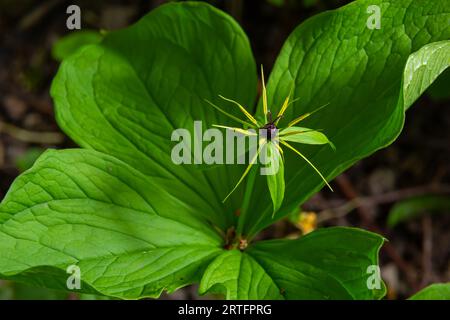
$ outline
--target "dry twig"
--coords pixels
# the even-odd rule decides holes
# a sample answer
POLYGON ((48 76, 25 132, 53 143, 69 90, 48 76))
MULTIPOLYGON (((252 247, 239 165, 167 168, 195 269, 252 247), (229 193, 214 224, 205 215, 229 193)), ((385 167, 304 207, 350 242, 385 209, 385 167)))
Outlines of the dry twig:
POLYGON ((63 143, 64 137, 61 133, 55 132, 39 132, 26 130, 4 122, 0 120, 0 133, 4 133, 9 135, 18 140, 29 143, 36 143, 52 145, 63 143))

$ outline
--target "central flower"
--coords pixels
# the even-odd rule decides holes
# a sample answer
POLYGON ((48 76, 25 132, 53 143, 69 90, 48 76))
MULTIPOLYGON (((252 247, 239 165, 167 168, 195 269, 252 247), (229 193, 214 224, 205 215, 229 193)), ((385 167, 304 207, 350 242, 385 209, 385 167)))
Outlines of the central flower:
POLYGON ((272 139, 277 137, 278 133, 278 131, 277 127, 275 123, 277 121, 278 117, 277 117, 276 121, 272 121, 272 116, 269 110, 268 115, 268 120, 269 122, 265 124, 262 128, 262 129, 266 130, 266 137, 267 141, 272 141, 272 139))
MULTIPOLYGON (((249 164, 241 177, 235 186, 225 198, 224 201, 234 192, 249 172, 261 150, 266 147, 270 149, 272 154, 283 158, 283 152, 280 143, 297 154, 313 168, 329 188, 332 189, 325 178, 315 166, 299 151, 287 141, 291 142, 316 145, 328 144, 335 150, 334 146, 323 133, 317 130, 295 126, 300 122, 329 104, 326 104, 310 112, 304 114, 290 121, 286 127, 279 129, 278 124, 287 109, 295 100, 290 101, 291 94, 285 99, 275 119, 272 119, 272 113, 268 109, 267 96, 267 92, 264 79, 264 73, 261 67, 262 93, 262 99, 264 122, 261 123, 247 111, 247 109, 237 102, 219 95, 219 97, 238 106, 242 113, 246 116, 247 120, 243 120, 225 111, 211 102, 206 100, 210 105, 223 114, 237 122, 241 123, 245 128, 230 127, 221 125, 213 125, 213 126, 230 130, 245 135, 256 135, 254 130, 265 133, 259 139, 260 143, 255 158, 249 164)), ((273 194, 277 193, 278 197, 280 193, 270 188, 273 183, 269 182, 270 176, 268 176, 269 187, 274 205, 274 214, 282 203, 279 201, 275 202, 273 194)), ((284 197, 284 177, 277 176, 277 182, 282 188, 284 197)), ((284 170, 275 172, 276 175, 283 174, 284 170)))
POLYGON ((276 138, 278 129, 277 128, 274 123, 268 123, 262 128, 266 130, 266 137, 269 142, 270 140, 271 142, 272 138, 276 138))

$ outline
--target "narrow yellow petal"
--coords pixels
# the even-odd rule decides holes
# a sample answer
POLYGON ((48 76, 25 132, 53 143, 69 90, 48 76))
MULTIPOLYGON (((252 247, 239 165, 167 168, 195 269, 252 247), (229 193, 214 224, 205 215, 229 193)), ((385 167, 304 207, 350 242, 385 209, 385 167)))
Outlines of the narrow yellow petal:
POLYGON ((254 125, 259 127, 260 126, 256 119, 240 104, 237 102, 231 99, 229 99, 221 95, 219 95, 219 97, 238 106, 240 109, 244 114, 254 125))
MULTIPOLYGON (((285 101, 282 107, 282 111, 281 109, 278 116, 277 117, 277 121, 276 119, 275 125, 278 125, 278 123, 283 117, 285 112, 289 106, 299 100, 300 100, 300 98, 296 98, 294 99, 289 101, 285 101), (284 111, 283 109, 284 107, 284 111)), ((285 99, 288 100, 291 98, 289 97, 285 99)))
POLYGON ((315 170, 325 183, 332 192, 333 190, 327 181, 316 167, 301 153, 296 149, 286 142, 281 140, 280 141, 280 142, 290 149, 296 153, 301 157, 315 170))
POLYGON ((263 65, 261 65, 261 75, 262 87, 263 105, 263 110, 265 122, 267 123, 268 104, 267 101, 267 90, 266 90, 264 74, 263 65))
POLYGON ((208 100, 206 99, 204 99, 205 101, 217 110, 226 116, 244 125, 251 127, 253 127, 253 124, 251 124, 243 120, 242 120, 235 116, 228 113, 208 100))
POLYGON ((291 121, 288 125, 288 127, 294 126, 296 124, 313 114, 317 112, 325 107, 329 105, 329 103, 326 104, 318 108, 313 111, 312 111, 300 116, 297 118, 291 121))
POLYGON ((221 125, 213 125, 215 124, 211 125, 214 127, 227 129, 240 133, 244 135, 255 136, 257 136, 257 134, 258 133, 254 132, 240 128, 234 127, 225 126, 221 125))
POLYGON ((260 150, 259 148, 258 150, 253 158, 250 162, 243 174, 237 183, 227 196, 226 196, 222 202, 223 204, 231 195, 238 187, 242 182, 246 176, 249 172, 259 154, 260 150))
MULTIPOLYGON (((293 90, 294 86, 294 84, 292 84, 291 87, 289 94, 286 98, 277 116, 278 118, 284 115, 285 112, 290 104, 289 101, 292 95, 293 90)), ((280 119, 279 118, 276 122, 276 124, 277 124, 280 119)))
POLYGON ((279 145, 279 143, 275 143, 275 144, 281 155, 283 160, 284 160, 284 154, 283 150, 279 145))
POLYGON ((285 100, 277 116, 278 117, 280 117, 284 115, 284 113, 289 105, 290 96, 287 96, 285 100))
POLYGON ((290 127, 295 125, 301 121, 306 118, 310 115, 310 113, 306 113, 308 114, 305 114, 291 121, 288 125, 288 127, 290 127))

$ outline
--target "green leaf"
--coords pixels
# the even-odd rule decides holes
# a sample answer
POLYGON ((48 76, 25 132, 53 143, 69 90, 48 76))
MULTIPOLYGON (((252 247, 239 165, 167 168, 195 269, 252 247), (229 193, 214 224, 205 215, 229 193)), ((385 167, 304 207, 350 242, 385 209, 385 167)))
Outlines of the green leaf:
POLYGON ((179 287, 198 281, 202 270, 220 251, 221 239, 205 220, 195 214, 197 207, 191 207, 175 197, 160 179, 147 176, 125 163, 108 155, 88 150, 67 150, 63 151, 48 151, 41 156, 34 166, 15 181, 0 207, 0 277, 9 279, 29 282, 59 289, 65 289, 68 275, 65 271, 69 265, 77 265, 81 270, 82 292, 95 293, 124 298, 158 297, 163 290, 171 292, 179 287))
MULTIPOLYGON (((197 208, 198 214, 224 231, 237 220, 233 213, 241 204, 243 192, 235 192, 223 206, 222 201, 238 180, 244 169, 240 166, 222 165, 203 171, 192 165, 175 165, 171 158, 171 151, 176 142, 171 142, 172 131, 183 127, 189 131, 194 139, 194 120, 201 120, 203 131, 215 124, 234 126, 234 122, 210 106, 204 99, 221 106, 224 102, 218 95, 230 97, 246 106, 252 106, 256 95, 256 67, 247 37, 240 27, 231 17, 203 2, 168 3, 155 9, 133 25, 123 30, 108 33, 101 43, 83 47, 63 62, 52 85, 51 94, 55 102, 57 122, 66 134, 82 147, 99 151, 115 156, 147 175, 163 178, 167 182, 163 188, 173 191, 173 196, 197 208), (172 183, 176 183, 177 187, 172 189, 172 183)), ((229 113, 239 115, 239 108, 230 108, 229 113)))
POLYGON ((401 201, 397 202, 392 208, 389 213, 387 222, 390 227, 394 227, 400 223, 404 222, 428 213, 436 213, 444 211, 450 211, 450 198, 447 196, 442 196, 430 195, 428 196, 424 196, 411 198, 401 201))
POLYGON ((284 165, 282 157, 279 151, 276 146, 273 142, 266 143, 268 154, 270 158, 270 165, 266 169, 274 171, 267 175, 267 182, 273 205, 273 216, 280 207, 283 201, 284 197, 285 188, 284 175, 284 165))
POLYGON ((415 294, 408 299, 410 300, 450 300, 450 283, 437 283, 429 286, 423 289, 415 294))
POLYGON ((282 130, 280 133, 282 140, 290 141, 298 143, 317 145, 326 144, 330 144, 331 147, 334 148, 334 145, 328 139, 326 135, 321 132, 307 128, 293 126, 282 130))
POLYGON ((52 55, 55 60, 60 61, 64 60, 77 51, 77 50, 86 45, 98 43, 102 40, 103 36, 99 32, 91 30, 81 30, 72 32, 65 36, 59 39, 53 44, 52 51, 52 55))
MULTIPOLYGON (((302 151, 329 181, 359 160, 392 143, 402 130, 405 117, 405 109, 442 69, 437 67, 428 68, 412 74, 405 71, 409 56, 427 44, 450 39, 448 0, 425 0, 421 1, 401 0, 359 0, 335 10, 324 12, 309 19, 296 28, 283 46, 271 73, 267 86, 269 107, 274 114, 280 109, 286 96, 291 92, 291 86, 294 82, 293 98, 299 98, 289 107, 280 123, 281 128, 297 116, 313 111, 316 106, 328 104, 325 108, 304 120, 302 126, 323 129, 336 146, 336 152, 324 145, 302 146, 302 151), (366 24, 370 14, 366 13, 369 5, 379 5, 381 10, 381 29, 368 29, 366 24), (402 87, 403 79, 412 75, 410 86, 402 87), (421 79, 426 79, 421 87, 411 84, 422 83, 421 79)), ((275 218, 280 218, 305 201, 324 186, 322 179, 303 161, 294 155, 285 153, 286 194, 283 204, 275 218)), ((255 183, 245 224, 243 232, 251 237, 272 223, 270 199, 259 197, 263 193, 262 178, 255 183)), ((431 66, 438 66, 439 62, 433 61, 441 58, 440 54, 431 54, 427 64, 431 66)), ((262 104, 260 100, 258 107, 258 117, 262 116, 262 104)), ((418 54, 413 60, 425 55, 418 54)))
POLYGON ((372 274, 368 272, 369 268, 378 266, 378 252, 384 241, 381 236, 358 229, 338 227, 320 229, 296 240, 272 240, 259 242, 249 248, 248 254, 256 260, 273 280, 287 299, 379 299, 385 295, 386 287, 380 278, 379 289, 369 289, 368 283, 372 274))
POLYGON ((200 284, 199 292, 203 294, 207 292, 223 294, 228 299, 283 299, 279 289, 274 282, 260 265, 249 255, 238 250, 231 250, 223 253, 212 262, 205 271, 200 284))
POLYGON ((200 288, 201 293, 211 292, 225 295, 227 299, 367 299, 382 298, 385 294, 385 286, 380 278, 380 289, 369 289, 367 285, 369 278, 372 274, 367 271, 370 266, 378 266, 378 251, 385 240, 378 235, 357 229, 337 227, 317 230, 297 240, 275 240, 258 242, 250 246, 248 251, 231 250, 223 253, 214 260, 207 268, 201 281, 200 288))
POLYGON ((442 73, 450 66, 450 40, 432 43, 425 46, 416 52, 410 55, 407 62, 404 74, 403 92, 405 108, 409 108, 415 101, 430 85, 442 73))

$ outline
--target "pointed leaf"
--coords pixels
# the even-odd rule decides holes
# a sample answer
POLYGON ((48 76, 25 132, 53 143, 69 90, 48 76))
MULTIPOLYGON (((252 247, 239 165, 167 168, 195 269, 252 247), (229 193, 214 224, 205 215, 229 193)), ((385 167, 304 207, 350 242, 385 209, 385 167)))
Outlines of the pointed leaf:
POLYGON ((411 55, 408 59, 404 73, 403 96, 405 108, 408 109, 416 100, 438 77, 442 73, 448 68, 450 67, 450 40, 445 41, 435 42, 421 48, 421 49, 411 55))
POLYGON ((258 299, 283 299, 279 289, 274 282, 261 266, 249 255, 238 250, 231 250, 221 254, 211 263, 205 271, 200 284, 199 292, 203 294, 207 292, 219 293, 225 296, 226 299, 249 299, 253 300, 258 299))
POLYGON ((378 235, 358 229, 338 227, 317 230, 296 240, 277 240, 263 241, 255 244, 249 248, 248 254, 254 258, 274 281, 286 299, 379 299, 385 295, 386 288, 377 271, 378 263, 378 252, 383 243, 384 239, 378 235))
POLYGON ((279 151, 274 143, 270 141, 267 145, 269 155, 271 158, 269 169, 271 168, 275 171, 271 174, 267 174, 267 182, 273 205, 273 215, 280 208, 284 198, 285 187, 284 178, 284 167, 283 160, 279 151))
POLYGON ((388 215, 388 219, 387 223, 390 227, 394 227, 400 223, 408 221, 418 217, 425 214, 433 214, 441 212, 450 212, 450 199, 448 196, 432 195, 424 195, 426 196, 414 197, 410 198, 397 202, 391 209, 388 215))
POLYGON ((86 45, 98 43, 102 40, 103 36, 99 32, 92 30, 82 30, 78 31, 72 32, 65 36, 59 39, 53 44, 52 51, 52 55, 55 60, 61 61, 67 58, 78 50, 82 47, 86 45))
POLYGON ((280 139, 293 142, 307 144, 317 145, 326 144, 330 144, 334 149, 334 146, 323 133, 318 131, 306 128, 293 126, 280 131, 280 139))
POLYGON ((437 283, 429 286, 421 290, 409 298, 409 300, 450 300, 450 283, 437 283))
POLYGON ((262 92, 262 97, 263 110, 264 122, 266 123, 268 122, 267 115, 269 111, 268 109, 267 98, 267 91, 265 83, 265 78, 263 66, 261 64, 261 74, 262 92))
POLYGON ((352 228, 335 227, 317 230, 297 240, 274 240, 258 242, 251 246, 244 252, 232 250, 223 253, 214 260, 207 268, 200 284, 200 293, 214 292, 223 294, 227 299, 356 299, 380 299, 385 295, 386 289, 384 284, 378 273, 378 252, 385 239, 375 234, 352 228))

